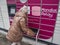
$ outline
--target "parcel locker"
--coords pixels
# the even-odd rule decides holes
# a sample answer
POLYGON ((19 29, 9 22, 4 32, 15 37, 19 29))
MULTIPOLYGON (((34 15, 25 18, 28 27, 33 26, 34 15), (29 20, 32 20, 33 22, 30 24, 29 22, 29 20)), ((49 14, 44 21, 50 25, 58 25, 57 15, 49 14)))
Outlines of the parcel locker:
MULTIPOLYGON (((48 0, 36 0, 38 1, 32 0, 17 0, 16 3, 16 11, 18 11, 22 6, 27 5, 28 7, 28 13, 27 26, 30 28, 36 29, 37 33, 36 31, 37 34, 38 30, 40 30, 38 37, 38 39, 43 40, 50 42, 51 42, 54 31, 55 27, 56 20, 57 16, 58 8, 59 0, 53 1, 55 0, 51 1, 53 0, 46 1, 48 0)), ((33 31, 34 31, 34 30, 33 29, 33 31)))
MULTIPOLYGON (((16 0, 16 12, 23 6, 25 5, 28 6, 28 13, 27 26, 30 28, 37 34, 37 33, 39 30, 38 39, 41 40, 49 42, 52 42, 52 38, 53 39, 53 43, 59 44, 57 43, 58 41, 59 42, 56 37, 55 35, 58 35, 59 33, 58 34, 56 33, 57 31, 56 27, 60 27, 55 25, 57 25, 57 20, 59 13, 58 15, 59 8, 58 10, 59 4, 59 0, 48 0, 50 1, 44 0, 36 0, 38 1, 32 0, 16 0), (57 42, 55 41, 57 40, 57 42)), ((33 37, 33 38, 37 38, 35 37, 37 36, 33 37)), ((59 31, 58 30, 58 32, 59 32, 59 31)), ((29 37, 29 36, 28 35, 28 37, 29 37)))

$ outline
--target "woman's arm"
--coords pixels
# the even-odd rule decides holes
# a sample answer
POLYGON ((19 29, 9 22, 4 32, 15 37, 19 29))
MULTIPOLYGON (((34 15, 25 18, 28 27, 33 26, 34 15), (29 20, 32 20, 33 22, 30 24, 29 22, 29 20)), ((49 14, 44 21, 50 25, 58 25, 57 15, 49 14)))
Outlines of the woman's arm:
POLYGON ((30 36, 34 36, 35 34, 32 30, 27 27, 25 22, 25 18, 22 18, 20 21, 20 25, 22 29, 26 34, 30 36))

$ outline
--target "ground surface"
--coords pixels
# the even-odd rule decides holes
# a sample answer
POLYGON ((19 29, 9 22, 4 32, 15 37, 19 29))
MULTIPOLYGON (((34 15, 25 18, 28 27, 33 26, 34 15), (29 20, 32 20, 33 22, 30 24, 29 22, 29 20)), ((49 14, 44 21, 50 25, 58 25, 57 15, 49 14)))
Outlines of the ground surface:
MULTIPOLYGON (((4 35, 0 34, 0 45, 11 45, 11 42, 10 42, 6 39, 4 35)), ((32 44, 28 44, 24 42, 22 42, 22 45, 30 45, 32 44)))

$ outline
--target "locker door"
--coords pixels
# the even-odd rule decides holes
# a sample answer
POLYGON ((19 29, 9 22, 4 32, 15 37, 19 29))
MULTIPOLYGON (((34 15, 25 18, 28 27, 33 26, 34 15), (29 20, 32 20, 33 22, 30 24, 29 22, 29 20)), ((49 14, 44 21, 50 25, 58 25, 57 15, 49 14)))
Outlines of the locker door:
POLYGON ((52 0, 48 0, 50 1, 44 0, 42 0, 42 11, 40 21, 41 19, 40 26, 40 32, 38 38, 39 36, 39 39, 46 41, 51 42, 53 35, 55 26, 56 18, 57 18, 58 6, 59 0, 54 0, 56 1, 52 0))

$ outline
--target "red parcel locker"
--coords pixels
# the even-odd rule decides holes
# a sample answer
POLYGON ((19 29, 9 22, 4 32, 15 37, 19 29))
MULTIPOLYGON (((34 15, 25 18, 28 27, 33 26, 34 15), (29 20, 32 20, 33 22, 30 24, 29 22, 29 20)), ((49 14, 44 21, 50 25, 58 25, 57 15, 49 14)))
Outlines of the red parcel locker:
MULTIPOLYGON (((46 41, 51 42, 53 36, 54 40, 53 38, 53 43, 58 44, 60 44, 59 35, 60 34, 59 31, 60 28, 59 27, 60 22, 59 17, 60 19, 59 15, 60 17, 60 12, 57 16, 57 12, 59 12, 60 10, 58 10, 58 6, 59 6, 58 3, 59 5, 59 0, 47 0, 49 1, 45 0, 36 0, 38 1, 34 0, 7 0, 9 12, 10 20, 10 25, 12 23, 14 14, 15 12, 15 4, 16 6, 16 11, 18 11, 22 6, 27 5, 28 5, 28 13, 27 26, 30 28, 36 33, 39 31, 38 39, 46 41), (58 18, 57 20, 55 19, 58 18), (13 10, 10 10, 11 9, 13 10), (10 14, 10 12, 11 12, 11 13, 10 14), (57 23, 58 23, 58 24, 57 25, 57 23), (38 31, 38 29, 39 29, 39 30, 38 31)), ((60 9, 60 8, 59 8, 59 9, 60 9)))
MULTIPOLYGON (((36 29, 38 30, 34 30, 32 31, 38 31, 39 28, 40 31, 38 37, 38 39, 47 40, 51 41, 51 39, 53 35, 55 27, 56 20, 58 9, 58 4, 59 0, 48 0, 50 1, 44 0, 36 0, 38 1, 32 0, 17 0, 16 3, 16 11, 18 11, 22 6, 27 5, 28 5, 28 15, 27 26, 30 28, 36 29)), ((37 33, 38 32, 36 32, 36 33, 37 33)))

